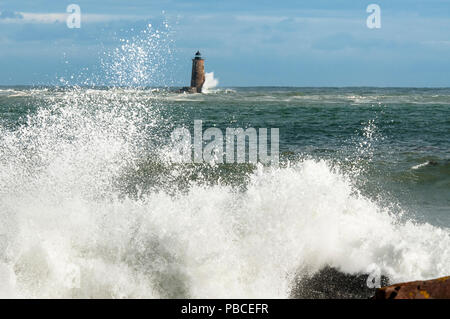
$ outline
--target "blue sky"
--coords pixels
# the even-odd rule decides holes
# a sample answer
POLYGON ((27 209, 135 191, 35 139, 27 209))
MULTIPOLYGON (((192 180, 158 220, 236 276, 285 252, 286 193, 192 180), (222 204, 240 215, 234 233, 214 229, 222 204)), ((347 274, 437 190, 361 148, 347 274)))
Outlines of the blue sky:
POLYGON ((0 85, 33 84, 56 84, 60 78, 72 79, 71 83, 81 81, 81 74, 105 83, 113 81, 114 75, 108 74, 99 67, 101 60, 121 45, 120 39, 133 39, 150 23, 158 30, 166 20, 170 27, 170 37, 173 41, 169 61, 164 70, 165 76, 149 78, 149 85, 185 85, 189 83, 191 56, 199 48, 206 59, 206 70, 214 72, 222 86, 402 86, 429 87, 450 87, 450 0, 369 0, 259 1, 213 0, 202 1, 148 0, 73 0, 69 1, 39 0, 0 1, 0 85), (83 12, 81 29, 69 29, 66 25, 66 7, 72 3, 78 4, 83 12), (381 29, 370 29, 365 25, 368 14, 365 9, 371 2, 381 6, 381 29))

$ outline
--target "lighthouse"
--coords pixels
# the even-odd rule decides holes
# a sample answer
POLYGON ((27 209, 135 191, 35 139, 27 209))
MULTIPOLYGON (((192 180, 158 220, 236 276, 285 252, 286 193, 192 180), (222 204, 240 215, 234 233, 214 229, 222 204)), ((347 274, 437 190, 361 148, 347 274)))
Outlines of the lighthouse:
POLYGON ((194 59, 192 59, 192 69, 191 84, 191 88, 195 88, 196 93, 201 93, 203 85, 205 81, 204 60, 201 56, 201 54, 198 50, 195 55, 194 59))
POLYGON ((192 71, 190 87, 184 87, 180 90, 181 92, 196 93, 200 93, 202 92, 202 88, 205 81, 204 59, 202 58, 201 53, 197 51, 194 58, 192 60, 192 71))

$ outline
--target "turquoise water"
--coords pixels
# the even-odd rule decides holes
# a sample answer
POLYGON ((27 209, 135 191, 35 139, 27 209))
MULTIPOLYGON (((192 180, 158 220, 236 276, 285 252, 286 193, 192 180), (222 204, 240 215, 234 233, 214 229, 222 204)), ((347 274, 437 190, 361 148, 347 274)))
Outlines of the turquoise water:
POLYGON ((32 296, 105 297, 287 297, 294 277, 305 272, 314 272, 329 266, 349 274, 370 273, 374 268, 394 281, 449 275, 450 251, 450 89, 384 88, 218 88, 207 94, 190 95, 174 93, 174 89, 72 88, 2 87, 0 91, 0 119, 2 135, 0 141, 0 203, 3 225, 0 232, 4 239, 0 252, 1 269, 9 279, 5 295, 32 296), (171 162, 168 148, 171 132, 179 126, 193 130, 194 120, 203 120, 203 128, 218 127, 224 131, 228 127, 280 128, 280 168, 241 164, 207 165, 180 165, 171 162), (63 284, 67 277, 79 283, 77 288, 63 284))

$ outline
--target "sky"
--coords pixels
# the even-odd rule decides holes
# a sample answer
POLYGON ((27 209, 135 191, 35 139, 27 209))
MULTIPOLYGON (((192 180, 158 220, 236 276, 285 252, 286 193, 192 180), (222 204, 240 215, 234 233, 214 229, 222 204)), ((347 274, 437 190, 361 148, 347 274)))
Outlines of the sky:
POLYGON ((160 30, 165 32, 164 39, 142 47, 156 58, 143 62, 128 53, 125 58, 128 67, 121 70, 132 72, 157 72, 165 75, 142 78, 151 86, 183 86, 189 84, 192 57, 198 49, 204 55, 206 72, 213 72, 221 86, 362 86, 401 87, 450 87, 450 0, 325 0, 297 1, 177 0, 0 0, 0 85, 41 85, 65 83, 75 84, 86 83, 86 77, 98 84, 117 83, 118 75, 107 71, 103 65, 117 61, 117 48, 122 48, 123 43, 134 43, 138 47, 150 33, 143 33, 151 23, 153 32, 160 30), (69 14, 65 11, 70 4, 77 4, 81 10, 81 28, 68 28, 66 21, 69 14), (365 11, 369 4, 377 4, 381 10, 381 28, 368 28, 366 21, 370 13, 365 11), (158 67, 142 65, 149 62, 158 67))

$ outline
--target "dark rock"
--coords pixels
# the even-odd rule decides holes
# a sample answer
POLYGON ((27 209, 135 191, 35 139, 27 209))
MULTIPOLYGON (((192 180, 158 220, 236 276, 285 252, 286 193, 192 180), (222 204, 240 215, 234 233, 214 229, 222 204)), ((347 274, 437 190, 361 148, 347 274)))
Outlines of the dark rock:
MULTIPOLYGON (((348 274, 341 272, 335 268, 331 267, 326 267, 311 276, 305 275, 298 276, 296 283, 291 292, 291 297, 296 298, 319 299, 367 299, 373 296, 376 290, 375 288, 369 288, 367 285, 367 280, 370 274, 348 274)), ((382 275, 381 280, 381 285, 385 285, 388 284, 388 278, 382 275)))
POLYGON ((199 90, 195 87, 184 87, 177 92, 179 93, 201 93, 201 91, 197 91, 199 90))

